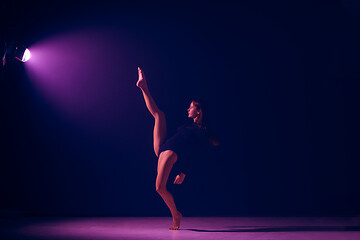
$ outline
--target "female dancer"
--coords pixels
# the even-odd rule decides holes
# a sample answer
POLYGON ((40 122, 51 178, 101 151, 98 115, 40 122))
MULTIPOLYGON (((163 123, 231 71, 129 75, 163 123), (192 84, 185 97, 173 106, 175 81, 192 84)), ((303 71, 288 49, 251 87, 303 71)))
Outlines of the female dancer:
MULTIPOLYGON (((188 111, 188 117, 192 119, 193 123, 182 126, 174 136, 165 141, 167 132, 165 115, 157 106, 150 94, 144 74, 142 70, 138 67, 138 73, 139 77, 136 85, 142 90, 143 95, 147 108, 155 119, 155 123, 153 133, 153 144, 155 153, 158 158, 158 162, 156 184, 156 190, 164 200, 171 212, 173 220, 173 227, 169 228, 171 230, 179 230, 182 214, 177 209, 173 197, 170 192, 167 191, 166 186, 170 171, 180 155, 181 161, 183 161, 182 157, 191 154, 206 138, 206 128, 203 123, 203 112, 200 103, 196 101, 192 101, 188 111)), ((184 180, 186 167, 184 166, 181 173, 175 177, 174 184, 181 184, 184 180)), ((216 141, 212 141, 212 145, 218 145, 216 141)))

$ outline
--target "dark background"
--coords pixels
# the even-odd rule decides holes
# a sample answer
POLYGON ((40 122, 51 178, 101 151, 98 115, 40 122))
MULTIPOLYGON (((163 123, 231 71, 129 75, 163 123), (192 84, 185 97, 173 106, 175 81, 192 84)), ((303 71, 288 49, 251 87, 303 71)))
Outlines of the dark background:
MULTIPOLYGON (((89 100, 91 114, 80 114, 69 117, 48 98, 39 92, 30 79, 23 63, 9 58, 5 67, 1 68, 1 103, 0 208, 2 215, 17 212, 29 216, 168 216, 169 212, 155 190, 157 160, 152 148, 152 118, 146 109, 141 92, 135 87, 138 65, 144 69, 152 93, 159 106, 167 114, 169 134, 186 121, 186 110, 193 97, 201 97, 208 105, 209 124, 222 143, 218 148, 206 147, 199 152, 190 172, 181 186, 174 186, 172 182, 177 172, 175 168, 169 179, 169 189, 173 194, 180 210, 185 216, 322 215, 358 215, 360 210, 359 167, 359 90, 360 64, 359 4, 354 1, 265 1, 179 1, 170 3, 130 1, 13 1, 1 1, 1 36, 2 52, 5 41, 17 40, 30 47, 46 38, 65 32, 75 33, 85 28, 94 32, 105 29, 125 41, 119 44, 98 34, 103 42, 92 50, 100 52, 103 60, 116 54, 118 61, 101 61, 93 59, 97 67, 107 69, 93 85, 111 89, 108 93, 94 90, 95 98, 89 100), (103 104, 96 105, 97 99, 103 104)), ((59 71, 66 72, 66 68, 59 67, 59 71)))

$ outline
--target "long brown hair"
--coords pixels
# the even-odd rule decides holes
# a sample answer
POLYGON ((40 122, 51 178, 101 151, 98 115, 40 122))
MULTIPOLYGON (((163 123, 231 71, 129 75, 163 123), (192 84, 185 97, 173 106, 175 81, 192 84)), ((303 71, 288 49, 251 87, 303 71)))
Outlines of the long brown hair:
POLYGON ((217 146, 220 144, 219 140, 215 136, 212 131, 208 128, 207 121, 207 111, 206 106, 202 100, 198 99, 194 99, 193 98, 192 103, 196 106, 197 110, 200 110, 199 120, 195 119, 196 124, 197 122, 198 127, 204 130, 206 130, 208 136, 208 140, 213 146, 217 146))
POLYGON ((205 106, 202 100, 197 99, 193 99, 192 102, 196 107, 197 110, 201 112, 200 113, 195 120, 195 122, 198 126, 199 127, 205 130, 207 130, 206 119, 206 111, 204 111, 205 106))

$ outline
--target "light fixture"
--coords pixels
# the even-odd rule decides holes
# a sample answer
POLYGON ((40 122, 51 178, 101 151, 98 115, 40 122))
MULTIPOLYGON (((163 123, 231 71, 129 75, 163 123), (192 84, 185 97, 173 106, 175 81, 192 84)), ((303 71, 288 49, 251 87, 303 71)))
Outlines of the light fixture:
POLYGON ((15 58, 23 62, 25 62, 29 60, 31 56, 29 49, 22 46, 18 46, 17 48, 16 46, 15 53, 15 58))
POLYGON ((5 52, 3 58, 3 66, 5 65, 7 56, 13 57, 23 62, 27 62, 31 57, 30 50, 17 42, 13 41, 8 46, 5 42, 5 52))

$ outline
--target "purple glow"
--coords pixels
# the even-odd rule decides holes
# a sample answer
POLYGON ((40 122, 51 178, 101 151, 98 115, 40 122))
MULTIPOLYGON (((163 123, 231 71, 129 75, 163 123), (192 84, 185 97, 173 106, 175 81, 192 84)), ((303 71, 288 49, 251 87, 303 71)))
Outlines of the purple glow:
POLYGON ((111 129, 111 125, 120 120, 124 116, 119 113, 127 110, 129 98, 130 87, 137 93, 135 83, 137 74, 136 63, 131 70, 131 45, 128 40, 115 30, 91 29, 64 33, 45 39, 32 46, 31 50, 32 56, 31 60, 26 65, 28 76, 39 92, 45 99, 45 101, 53 105, 61 114, 65 118, 71 121, 80 123, 81 126, 86 126, 94 128, 107 126, 111 129))
POLYGON ((31 57, 31 55, 29 49, 26 48, 26 49, 22 58, 23 63, 24 62, 27 62, 31 57))
POLYGON ((157 217, 158 218, 149 217, 147 218, 111 218, 45 219, 36 219, 23 226, 16 231, 17 239, 23 239, 23 235, 30 239, 60 239, 64 240, 71 239, 91 239, 95 240, 128 239, 138 240, 149 239, 164 240, 170 239, 174 240, 197 239, 201 240, 230 239, 248 239, 261 240, 265 239, 288 240, 309 239, 330 240, 345 239, 352 240, 359 239, 360 233, 357 229, 359 218, 354 219, 344 218, 274 218, 270 217, 264 218, 255 218, 235 217, 229 218, 217 217, 197 218, 199 217, 188 218, 184 217, 180 230, 176 231, 171 231, 167 229, 171 223, 171 218, 157 217), (349 228, 353 227, 353 230, 345 231, 346 227, 349 228))

